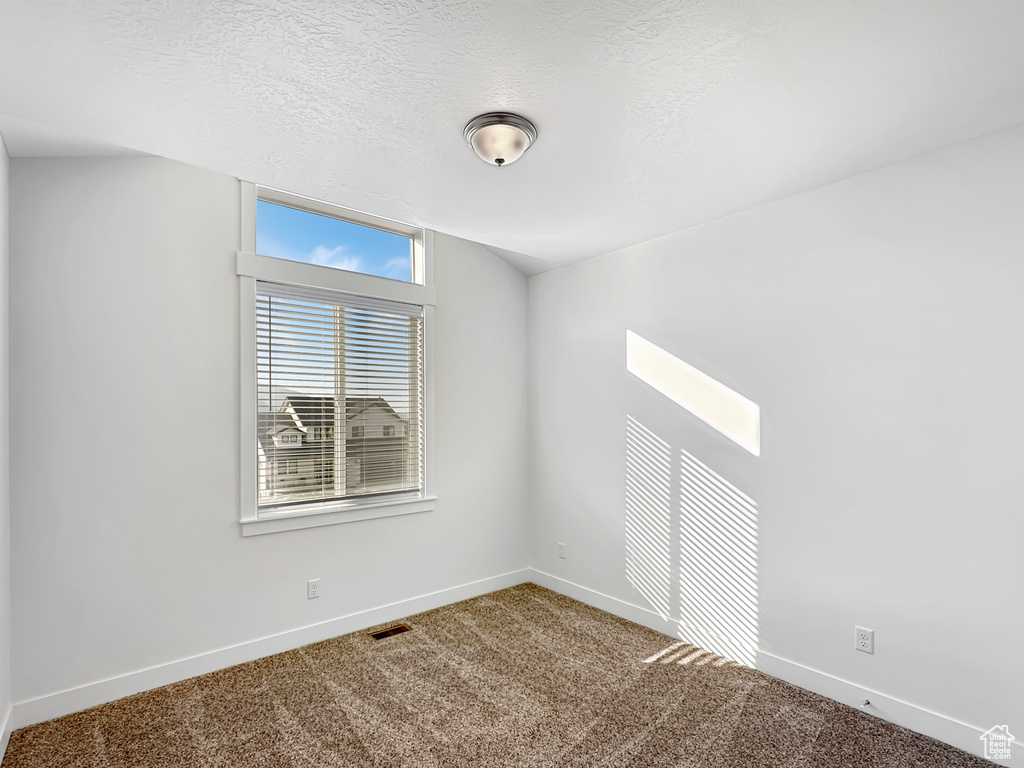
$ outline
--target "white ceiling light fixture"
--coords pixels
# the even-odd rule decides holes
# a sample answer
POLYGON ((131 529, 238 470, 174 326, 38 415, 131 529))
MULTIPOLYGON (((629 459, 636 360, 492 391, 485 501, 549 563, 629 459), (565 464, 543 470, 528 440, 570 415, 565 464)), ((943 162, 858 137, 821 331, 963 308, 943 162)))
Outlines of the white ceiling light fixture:
POLYGON ((502 112, 493 112, 480 115, 469 121, 464 130, 464 136, 480 158, 486 162, 500 167, 515 162, 537 139, 537 130, 531 121, 519 115, 502 112))

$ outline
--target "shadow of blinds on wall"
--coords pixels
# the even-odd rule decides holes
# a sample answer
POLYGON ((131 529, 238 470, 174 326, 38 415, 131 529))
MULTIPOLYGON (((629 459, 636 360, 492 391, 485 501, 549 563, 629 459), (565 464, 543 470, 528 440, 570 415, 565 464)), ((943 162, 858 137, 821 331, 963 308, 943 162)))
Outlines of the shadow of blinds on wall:
POLYGON ((708 650, 751 667, 755 664, 758 645, 758 534, 757 505, 752 499, 683 449, 680 455, 680 632, 682 637, 708 650))
POLYGON ((672 550, 673 482, 672 451, 669 444, 632 417, 628 415, 626 426, 626 490, 625 523, 626 576, 638 593, 666 620, 672 615, 672 550))

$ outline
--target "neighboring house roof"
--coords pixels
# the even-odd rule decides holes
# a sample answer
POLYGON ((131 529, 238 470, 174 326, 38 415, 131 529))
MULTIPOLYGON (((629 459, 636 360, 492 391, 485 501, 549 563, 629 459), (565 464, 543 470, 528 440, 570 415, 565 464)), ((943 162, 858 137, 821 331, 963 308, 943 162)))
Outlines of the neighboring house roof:
POLYGON ((275 446, 273 436, 283 431, 300 429, 291 414, 278 412, 270 413, 257 413, 257 437, 260 447, 268 454, 273 453, 275 446))
POLYGON ((381 397, 373 398, 346 398, 346 410, 349 417, 368 410, 373 407, 378 407, 387 413, 394 416, 399 419, 403 419, 400 415, 396 413, 387 401, 381 397))
MULTIPOLYGON (((268 457, 273 457, 277 448, 273 437, 283 432, 296 431, 304 433, 313 428, 332 428, 334 424, 334 398, 325 396, 289 395, 284 398, 280 410, 272 412, 261 412, 257 414, 257 437, 259 446, 268 457)), ((346 418, 351 418, 372 408, 377 408, 399 420, 403 420, 383 397, 351 397, 346 399, 346 418)), ((326 448, 333 442, 322 441, 318 443, 321 450, 326 448)))
POLYGON ((289 407, 294 413, 299 424, 306 428, 315 427, 332 427, 334 423, 334 397, 295 395, 289 395, 284 400, 281 407, 282 412, 288 411, 289 407))
MULTIPOLYGON (((333 427, 335 398, 328 396, 289 395, 282 403, 281 410, 283 412, 291 408, 302 427, 333 427)), ((383 397, 346 397, 346 417, 351 418, 375 406, 398 419, 402 418, 383 397)))

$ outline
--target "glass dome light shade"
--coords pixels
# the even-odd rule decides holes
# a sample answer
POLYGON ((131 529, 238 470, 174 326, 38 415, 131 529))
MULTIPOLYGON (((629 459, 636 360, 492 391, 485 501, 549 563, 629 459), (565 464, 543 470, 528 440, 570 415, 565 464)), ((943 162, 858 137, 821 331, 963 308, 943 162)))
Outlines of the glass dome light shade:
POLYGON ((488 113, 475 118, 468 123, 464 132, 465 137, 481 159, 490 164, 500 166, 513 163, 532 145, 537 136, 537 131, 531 122, 520 116, 509 113, 488 113))

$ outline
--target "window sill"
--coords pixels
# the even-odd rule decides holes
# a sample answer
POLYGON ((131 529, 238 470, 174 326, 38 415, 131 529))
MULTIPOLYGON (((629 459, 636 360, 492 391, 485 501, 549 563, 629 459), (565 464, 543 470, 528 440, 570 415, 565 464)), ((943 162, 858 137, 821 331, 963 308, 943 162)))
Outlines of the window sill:
POLYGON ((323 511, 280 513, 267 514, 257 519, 241 520, 242 532, 243 537, 315 527, 339 524, 386 517, 404 515, 430 511, 434 509, 436 497, 431 497, 388 501, 323 511))

